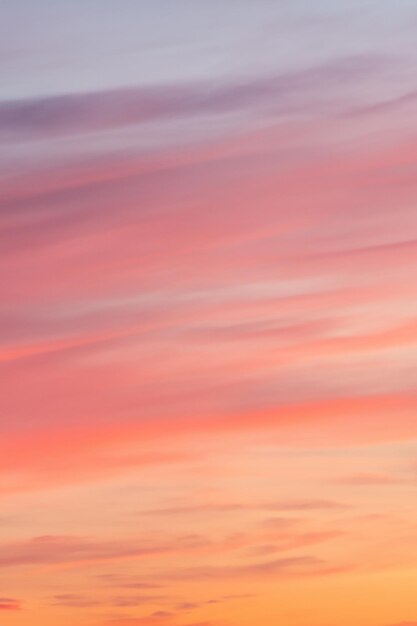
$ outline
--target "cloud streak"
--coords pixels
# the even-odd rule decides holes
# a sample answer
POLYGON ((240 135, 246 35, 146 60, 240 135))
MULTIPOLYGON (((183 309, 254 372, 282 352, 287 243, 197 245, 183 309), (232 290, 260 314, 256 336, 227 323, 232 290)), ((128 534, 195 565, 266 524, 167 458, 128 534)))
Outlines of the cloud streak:
POLYGON ((138 125, 196 115, 216 115, 268 106, 273 114, 294 113, 299 107, 304 112, 311 103, 311 95, 316 96, 324 89, 338 88, 347 82, 354 82, 381 71, 385 65, 384 58, 359 56, 337 60, 329 64, 296 72, 262 78, 248 78, 234 84, 199 83, 194 84, 129 88, 103 92, 71 94, 23 101, 1 102, 0 107, 0 132, 4 135, 22 135, 69 134, 138 125))

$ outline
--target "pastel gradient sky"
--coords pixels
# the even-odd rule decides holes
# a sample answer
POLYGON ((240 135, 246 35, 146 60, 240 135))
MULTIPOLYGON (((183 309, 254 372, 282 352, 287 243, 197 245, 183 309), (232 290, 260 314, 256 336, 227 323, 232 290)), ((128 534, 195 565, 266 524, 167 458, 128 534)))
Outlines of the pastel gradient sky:
POLYGON ((417 626, 417 2, 413 0, 0 0, 0 626, 417 626))

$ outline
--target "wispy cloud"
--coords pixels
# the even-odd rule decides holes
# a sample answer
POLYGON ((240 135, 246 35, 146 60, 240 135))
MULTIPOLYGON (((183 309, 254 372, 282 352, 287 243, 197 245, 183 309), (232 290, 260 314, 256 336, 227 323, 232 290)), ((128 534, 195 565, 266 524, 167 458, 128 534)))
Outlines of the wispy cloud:
POLYGON ((274 578, 285 577, 295 577, 324 576, 346 571, 348 567, 334 567, 330 566, 318 558, 309 556, 297 556, 299 557, 277 559, 242 565, 218 566, 212 566, 180 570, 168 574, 161 573, 162 580, 178 580, 197 581, 215 579, 215 580, 230 579, 261 579, 270 577, 274 578))
MULTIPOLYGON (((40 136, 51 134, 68 134, 142 124, 187 116, 210 114, 214 115, 250 109, 257 109, 268 106, 271 114, 293 113, 300 109, 304 113, 313 106, 314 98, 333 89, 368 78, 384 69, 386 62, 382 57, 357 55, 332 62, 326 65, 263 78, 249 77, 233 84, 200 83, 185 85, 170 85, 130 88, 93 93, 83 93, 11 102, 1 102, 0 107, 0 131, 3 135, 14 134, 21 135, 34 134, 40 136)), ((327 111, 326 101, 320 98, 316 105, 327 111)))

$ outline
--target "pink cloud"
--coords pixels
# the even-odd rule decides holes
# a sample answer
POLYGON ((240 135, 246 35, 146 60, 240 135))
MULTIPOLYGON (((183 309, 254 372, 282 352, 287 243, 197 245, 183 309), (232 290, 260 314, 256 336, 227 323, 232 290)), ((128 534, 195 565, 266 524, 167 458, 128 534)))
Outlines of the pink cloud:
MULTIPOLYGON (((417 399, 413 393, 365 395, 339 397, 279 405, 260 410, 245 411, 211 412, 207 415, 186 415, 169 419, 155 419, 124 420, 117 423, 94 420, 92 415, 88 424, 61 424, 57 427, 49 426, 28 436, 10 433, 8 440, 0 444, 5 450, 0 459, 0 465, 10 476, 19 471, 21 488, 81 481, 103 477, 118 470, 155 464, 192 462, 192 453, 172 450, 173 442, 188 442, 190 438, 248 432, 266 433, 273 432, 292 445, 304 446, 304 437, 308 437, 311 445, 315 442, 316 427, 320 424, 319 445, 325 440, 334 443, 387 441, 412 437, 416 432, 415 413, 417 399), (352 420, 357 420, 355 430, 351 428, 352 420), (134 442, 138 451, 131 452, 134 442)), ((19 482, 13 481, 13 490, 19 489, 19 482)), ((7 489, 7 480, 3 488, 7 489)))

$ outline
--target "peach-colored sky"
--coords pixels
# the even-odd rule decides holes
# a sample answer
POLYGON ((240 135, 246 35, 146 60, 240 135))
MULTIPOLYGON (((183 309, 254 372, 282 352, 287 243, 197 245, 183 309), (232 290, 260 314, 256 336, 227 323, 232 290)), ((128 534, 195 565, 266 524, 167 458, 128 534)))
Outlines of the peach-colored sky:
POLYGON ((0 36, 0 186, 0 496, 0 626, 417 626, 417 239, 416 8, 414 1, 367 1, 131 0, 15 0, 1 5, 0 36))

